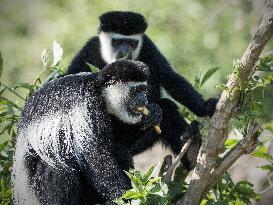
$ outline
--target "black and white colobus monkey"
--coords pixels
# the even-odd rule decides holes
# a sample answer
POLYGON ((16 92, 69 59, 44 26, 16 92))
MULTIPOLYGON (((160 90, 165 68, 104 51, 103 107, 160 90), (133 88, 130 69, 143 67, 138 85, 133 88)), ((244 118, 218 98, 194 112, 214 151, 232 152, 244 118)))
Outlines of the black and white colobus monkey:
MULTIPOLYGON (((145 126, 144 117, 141 113, 135 111, 136 107, 148 105, 146 90, 149 71, 145 63, 130 61, 117 61, 108 65, 100 72, 95 74, 87 73, 66 76, 50 82, 42 87, 28 99, 24 108, 18 128, 18 133, 12 175, 14 205, 79 205, 103 203, 107 200, 112 200, 120 196, 131 187, 129 179, 123 171, 133 167, 133 162, 130 148, 138 140, 132 136, 115 136, 113 132, 112 121, 117 118, 125 124, 145 126)), ((160 112, 154 124, 160 123, 161 118, 160 112)))
MULTIPOLYGON (((192 131, 192 126, 188 125, 179 113, 176 105, 170 99, 161 99, 161 88, 164 88, 171 97, 184 105, 197 115, 201 117, 206 116, 212 116, 215 110, 217 99, 204 100, 200 94, 181 76, 175 72, 167 60, 153 43, 148 36, 144 34, 147 24, 143 16, 137 13, 131 12, 113 11, 104 14, 100 16, 100 22, 98 35, 90 39, 74 58, 68 70, 68 74, 77 73, 90 70, 87 63, 91 64, 101 69, 108 63, 111 63, 120 58, 127 58, 144 62, 150 68, 150 77, 148 81, 148 100, 159 105, 163 112, 163 118, 161 123, 162 133, 161 139, 165 145, 169 145, 174 153, 179 153, 181 144, 185 142, 187 133, 192 131)), ((145 134, 146 138, 141 141, 132 154, 136 154, 151 146, 158 138, 156 134, 152 132, 152 136, 145 134)), ((137 130, 130 131, 134 128, 117 124, 117 127, 122 127, 122 131, 118 131, 120 135, 130 133, 134 135, 140 134, 137 130)), ((151 114, 150 120, 153 118, 153 111, 151 114)), ((151 110, 157 112, 156 109, 151 110)))

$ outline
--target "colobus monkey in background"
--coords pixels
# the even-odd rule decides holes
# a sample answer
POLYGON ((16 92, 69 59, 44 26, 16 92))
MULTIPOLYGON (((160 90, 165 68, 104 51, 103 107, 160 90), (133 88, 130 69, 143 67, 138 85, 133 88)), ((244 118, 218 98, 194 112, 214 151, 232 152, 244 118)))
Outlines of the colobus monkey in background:
POLYGON ((115 136, 112 120, 117 120, 132 126, 149 127, 150 132, 154 132, 152 126, 160 123, 161 113, 157 113, 152 124, 147 124, 144 115, 136 111, 136 107, 145 106, 149 107, 146 93, 149 70, 145 63, 133 61, 117 61, 108 65, 101 71, 95 74, 85 73, 65 76, 45 84, 27 100, 18 127, 18 133, 12 173, 13 197, 15 205, 87 205, 105 202, 120 197, 126 190, 132 187, 129 179, 123 170, 128 170, 134 166, 131 153, 132 146, 139 140, 133 136, 115 136))
MULTIPOLYGON (((161 124, 162 134, 160 138, 163 143, 171 148, 176 155, 179 152, 183 143, 187 140, 188 136, 198 132, 198 127, 196 123, 191 126, 187 124, 183 117, 179 113, 176 104, 171 100, 161 98, 161 88, 164 88, 170 96, 178 102, 184 105, 195 114, 201 117, 212 116, 215 110, 217 100, 212 98, 206 101, 202 97, 185 78, 177 74, 164 56, 145 33, 147 26, 146 21, 142 15, 134 12, 118 11, 113 11, 102 14, 99 18, 100 22, 97 36, 92 37, 73 59, 68 69, 68 74, 73 74, 81 72, 91 72, 87 63, 91 64, 101 69, 107 64, 123 58, 141 61, 145 63, 150 68, 150 76, 148 82, 148 101, 159 105, 163 112, 163 118, 161 124)), ((148 134, 146 133, 139 143, 139 146, 135 148, 132 154, 137 154, 150 147, 157 141, 158 137, 156 133, 148 134)), ((119 135, 126 135, 128 134, 138 136, 141 132, 137 128, 117 122, 116 125, 119 129, 117 131, 119 135)), ((153 116, 153 112, 158 112, 157 107, 151 108, 150 116, 147 120, 152 120, 153 116)))

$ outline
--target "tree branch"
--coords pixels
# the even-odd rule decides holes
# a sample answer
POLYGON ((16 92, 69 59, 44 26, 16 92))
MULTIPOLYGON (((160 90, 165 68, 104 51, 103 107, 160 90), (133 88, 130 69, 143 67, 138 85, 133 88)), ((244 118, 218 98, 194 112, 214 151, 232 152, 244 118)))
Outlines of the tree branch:
POLYGON ((244 154, 248 154, 252 152, 258 145, 259 144, 258 137, 260 134, 260 129, 261 125, 255 121, 251 120, 248 125, 246 133, 241 141, 232 149, 227 153, 221 161, 218 166, 215 167, 214 171, 210 174, 210 178, 214 180, 210 181, 206 188, 206 189, 203 194, 206 194, 209 190, 213 188, 213 187, 217 182, 220 177, 227 171, 230 166, 234 164, 237 159, 244 154))
POLYGON ((200 202, 208 184, 211 179, 210 174, 216 165, 216 161, 228 133, 228 124, 234 110, 238 107, 241 85, 245 83, 253 71, 253 68, 260 55, 262 50, 273 34, 273 0, 268 0, 265 6, 263 19, 259 28, 240 60, 240 66, 238 70, 239 74, 234 72, 229 79, 226 85, 227 89, 223 91, 216 108, 216 111, 211 121, 211 126, 207 135, 200 149, 197 160, 197 164, 193 172, 192 179, 186 194, 184 198, 177 203, 179 205, 198 205, 200 202))
POLYGON ((192 140, 190 137, 183 146, 180 152, 174 160, 171 165, 168 169, 166 175, 164 176, 162 181, 165 183, 169 183, 172 179, 173 174, 176 168, 179 164, 180 163, 182 158, 188 149, 192 141, 192 140))

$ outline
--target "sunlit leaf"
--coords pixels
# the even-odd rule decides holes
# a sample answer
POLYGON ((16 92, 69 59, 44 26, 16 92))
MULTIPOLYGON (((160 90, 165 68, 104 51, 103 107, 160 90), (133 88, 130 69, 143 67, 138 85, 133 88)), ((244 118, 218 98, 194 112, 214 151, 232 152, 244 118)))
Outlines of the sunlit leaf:
POLYGON ((231 149, 236 146, 239 141, 238 139, 227 139, 224 144, 224 145, 227 149, 231 149))
POLYGON ((151 177, 154 172, 157 165, 153 165, 155 166, 151 166, 148 170, 144 175, 143 178, 144 182, 148 181, 151 177))
POLYGON ((142 194, 138 192, 130 190, 126 191, 126 193, 121 197, 124 199, 136 199, 142 196, 142 194))
POLYGON ((269 130, 273 135, 273 124, 269 123, 268 123, 266 124, 265 125, 265 129, 269 130))
POLYGON ((273 164, 271 165, 268 164, 268 165, 259 166, 260 169, 261 167, 261 169, 266 171, 273 172, 273 164))
POLYGON ((198 87, 202 87, 202 86, 214 73, 220 69, 219 67, 214 67, 216 68, 209 69, 205 74, 200 81, 200 86, 198 87))
POLYGON ((99 72, 99 69, 93 65, 89 63, 86 62, 86 63, 90 69, 92 73, 96 73, 99 72))
POLYGON ((57 64, 61 61, 63 54, 63 49, 60 44, 55 41, 53 43, 53 61, 52 66, 54 66, 59 65, 57 64))
POLYGON ((268 148, 264 146, 261 146, 257 148, 251 155, 255 156, 256 157, 262 158, 267 160, 270 161, 272 160, 272 156, 268 153, 268 148))

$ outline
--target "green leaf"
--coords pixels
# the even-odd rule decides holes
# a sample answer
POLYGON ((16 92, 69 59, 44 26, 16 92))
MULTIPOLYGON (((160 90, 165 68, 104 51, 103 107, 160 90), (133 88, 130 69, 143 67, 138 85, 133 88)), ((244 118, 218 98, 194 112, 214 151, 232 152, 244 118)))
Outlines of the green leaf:
POLYGON ((158 165, 153 165, 153 167, 152 165, 144 175, 143 178, 144 183, 145 183, 151 178, 156 166, 158 165))
POLYGON ((0 96, 5 92, 6 88, 3 88, 0 92, 0 96))
POLYGON ((1 187, 2 191, 5 191, 5 181, 3 177, 1 179, 1 187))
POLYGON ((17 109, 21 110, 21 108, 17 105, 8 99, 7 98, 1 97, 2 99, 0 102, 0 104, 5 105, 7 105, 7 103, 10 103, 11 106, 17 109))
POLYGON ((239 200, 234 201, 236 202, 230 202, 229 205, 245 205, 247 204, 239 200))
POLYGON ((272 71, 272 67, 273 57, 271 56, 267 56, 261 59, 260 60, 260 64, 258 65, 258 69, 261 71, 268 72, 272 71))
POLYGON ((142 195, 142 194, 138 192, 130 190, 126 191, 126 193, 121 197, 124 199, 138 199, 143 196, 142 195))
POLYGON ((7 105, 7 111, 10 115, 14 115, 14 112, 12 106, 8 101, 6 107, 7 105))
POLYGON ((99 72, 99 69, 93 65, 89 63, 86 62, 86 63, 90 69, 92 73, 96 73, 99 72))
POLYGON ((134 175, 131 179, 132 187, 138 191, 141 192, 143 191, 143 186, 141 182, 141 179, 135 176, 134 175))
POLYGON ((34 86, 28 83, 19 83, 15 85, 14 88, 15 89, 20 88, 24 88, 30 91, 30 93, 34 92, 34 86))
POLYGON ((256 194, 253 190, 253 186, 250 182, 246 181, 241 181, 237 183, 235 187, 237 191, 238 191, 246 195, 251 198, 255 197, 256 195, 256 194))
POLYGON ((148 185, 155 184, 153 183, 157 182, 161 180, 161 177, 155 177, 157 178, 150 179, 147 184, 148 185))
POLYGON ((49 64, 50 59, 49 55, 50 51, 49 49, 45 49, 42 51, 41 58, 43 64, 43 68, 50 68, 50 62, 49 64))
POLYGON ((268 165, 270 164, 266 165, 260 166, 258 167, 261 168, 263 170, 269 171, 270 173, 273 172, 273 165, 268 165))
POLYGON ((3 71, 3 59, 1 54, 1 50, 0 53, 0 79, 3 71))
POLYGON ((253 156, 265 159, 271 162, 272 161, 272 157, 268 152, 268 148, 264 146, 261 146, 257 148, 251 155, 253 155, 253 156))
POLYGON ((268 123, 266 124, 265 125, 265 129, 269 130, 273 135, 273 124, 269 123, 268 123))
POLYGON ((199 87, 203 87, 202 86, 214 73, 220 69, 219 67, 216 67, 208 70, 200 81, 201 82, 199 87))
POLYGON ((239 141, 238 139, 227 139, 224 144, 224 145, 227 149, 231 149, 236 146, 239 141))

